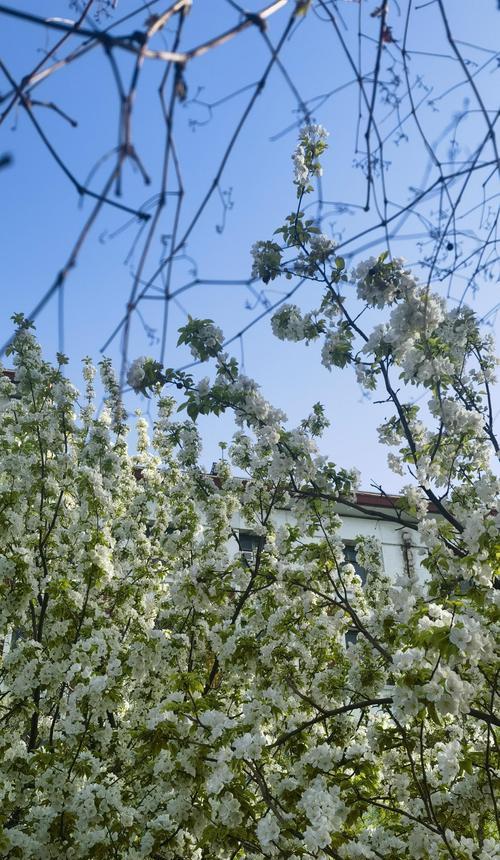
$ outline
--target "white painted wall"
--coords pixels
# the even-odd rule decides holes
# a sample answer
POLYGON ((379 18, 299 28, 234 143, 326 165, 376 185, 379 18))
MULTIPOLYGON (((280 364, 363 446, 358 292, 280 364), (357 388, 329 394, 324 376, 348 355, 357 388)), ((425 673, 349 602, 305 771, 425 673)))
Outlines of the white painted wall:
MULTIPOLYGON (((425 570, 421 564, 424 552, 421 546, 418 533, 412 529, 374 517, 364 515, 339 504, 338 511, 341 521, 339 537, 346 542, 352 542, 359 536, 372 537, 378 540, 381 546, 385 572, 393 579, 406 570, 406 564, 405 557, 409 559, 419 577, 425 578, 425 570), (405 555, 404 549, 405 539, 409 554, 405 555)), ((293 516, 289 510, 275 510, 273 517, 273 521, 276 527, 288 523, 293 523, 293 516)), ((236 515, 233 519, 232 524, 235 530, 252 531, 252 527, 242 519, 240 515, 236 515)), ((232 538, 232 546, 235 552, 239 551, 236 541, 232 538)), ((387 509, 379 510, 383 513, 388 513, 387 509)), ((376 515, 377 509, 371 508, 376 515)))

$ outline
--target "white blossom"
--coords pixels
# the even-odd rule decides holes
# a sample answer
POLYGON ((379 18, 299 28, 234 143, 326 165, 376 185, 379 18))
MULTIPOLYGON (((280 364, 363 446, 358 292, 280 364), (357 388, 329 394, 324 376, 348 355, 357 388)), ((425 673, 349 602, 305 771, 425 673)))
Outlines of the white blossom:
POLYGON ((141 391, 142 384, 145 376, 145 364, 148 360, 144 355, 134 360, 130 366, 127 375, 127 383, 133 390, 137 392, 141 391))

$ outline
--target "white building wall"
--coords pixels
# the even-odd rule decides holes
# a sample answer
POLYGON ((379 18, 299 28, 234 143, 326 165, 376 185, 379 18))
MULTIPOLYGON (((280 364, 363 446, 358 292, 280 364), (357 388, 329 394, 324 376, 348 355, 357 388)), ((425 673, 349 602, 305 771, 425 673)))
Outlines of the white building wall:
MULTIPOLYGON (((421 564, 424 551, 419 540, 419 535, 415 530, 406 526, 358 513, 344 506, 339 506, 338 512, 341 519, 341 525, 339 533, 340 539, 346 542, 353 542, 359 536, 375 538, 381 545, 384 568, 387 575, 394 579, 400 574, 408 571, 409 564, 421 578, 425 578, 425 570, 421 564)), ((276 527, 289 523, 293 523, 293 516, 290 511, 281 509, 274 512, 273 521, 276 527)), ((233 520, 233 526, 236 531, 242 530, 252 532, 252 527, 242 519, 240 515, 236 515, 233 520)), ((234 551, 238 551, 237 543, 233 539, 234 551)), ((378 513, 374 507, 373 514, 378 513)))

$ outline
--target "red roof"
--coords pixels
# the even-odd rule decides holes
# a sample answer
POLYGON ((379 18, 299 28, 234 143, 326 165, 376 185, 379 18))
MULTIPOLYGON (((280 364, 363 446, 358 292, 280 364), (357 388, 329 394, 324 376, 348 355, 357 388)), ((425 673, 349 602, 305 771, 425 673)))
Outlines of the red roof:
POLYGON ((356 503, 368 507, 394 508, 401 497, 396 495, 385 495, 364 491, 356 493, 356 503))

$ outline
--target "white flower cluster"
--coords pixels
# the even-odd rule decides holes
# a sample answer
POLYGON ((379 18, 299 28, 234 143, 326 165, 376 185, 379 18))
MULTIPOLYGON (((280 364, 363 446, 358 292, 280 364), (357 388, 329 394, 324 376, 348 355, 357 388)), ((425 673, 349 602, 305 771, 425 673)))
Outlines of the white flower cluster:
POLYGON ((433 398, 429 402, 429 408, 432 414, 441 419, 442 423, 448 433, 472 433, 480 437, 483 435, 484 416, 473 409, 467 407, 451 398, 442 397, 441 399, 433 398))
POLYGON ((251 248, 251 254, 253 260, 251 274, 253 278, 261 279, 266 285, 271 280, 275 279, 280 273, 281 269, 281 251, 280 247, 276 242, 264 241, 257 241, 251 248))
POLYGON ((307 254, 300 253, 295 263, 294 268, 297 275, 311 278, 318 277, 324 268, 325 264, 335 252, 336 243, 324 234, 318 234, 311 237, 307 254))
POLYGON ((321 352, 321 364, 329 370, 334 366, 344 367, 350 361, 351 355, 352 342, 349 331, 341 327, 332 327, 326 332, 321 352))
POLYGON ((299 144, 292 156, 294 167, 294 182, 300 187, 304 187, 309 183, 310 175, 306 162, 304 148, 299 144))
POLYGON ((197 463, 202 448, 200 436, 198 429, 193 422, 186 422, 180 427, 178 436, 180 448, 179 455, 179 462, 183 465, 193 465, 197 463))
POLYGON ((137 393, 141 391, 142 386, 145 375, 145 366, 147 359, 144 355, 135 359, 130 366, 127 375, 127 384, 137 393))
POLYGON ((314 852, 327 847, 331 844, 333 834, 341 828, 347 812, 345 805, 340 795, 340 791, 337 785, 329 787, 324 776, 317 776, 303 793, 299 802, 305 813, 309 823, 304 832, 304 842, 308 849, 314 852))
POLYGON ((210 320, 202 321, 203 325, 199 325, 195 335, 190 342, 190 349, 192 356, 196 359, 204 360, 207 355, 215 355, 222 347, 224 338, 222 330, 210 320))
POLYGON ((358 297, 369 305, 381 308, 392 304, 398 299, 415 288, 416 283, 410 272, 404 268, 404 262, 400 257, 386 263, 383 258, 371 258, 360 263, 353 271, 351 275, 352 279, 356 284, 358 297))
POLYGON ((285 304, 271 317, 271 322, 272 330, 275 336, 282 340, 293 341, 299 341, 306 340, 307 343, 318 338, 321 330, 321 326, 319 326, 313 313, 302 314, 298 306, 293 304, 285 304))
POLYGON ((266 852, 275 845, 280 833, 280 828, 276 818, 272 813, 268 813, 258 821, 256 832, 262 849, 266 852))
POLYGON ((281 340, 298 341, 304 340, 305 335, 304 328, 304 318, 298 306, 294 304, 285 304, 272 316, 271 323, 273 334, 281 340))
POLYGON ((326 146, 326 139, 329 133, 321 125, 313 124, 309 124, 301 129, 299 136, 299 142, 292 156, 292 160, 294 165, 294 183, 301 189, 306 188, 309 184, 313 176, 322 176, 322 169, 317 159, 326 146))

